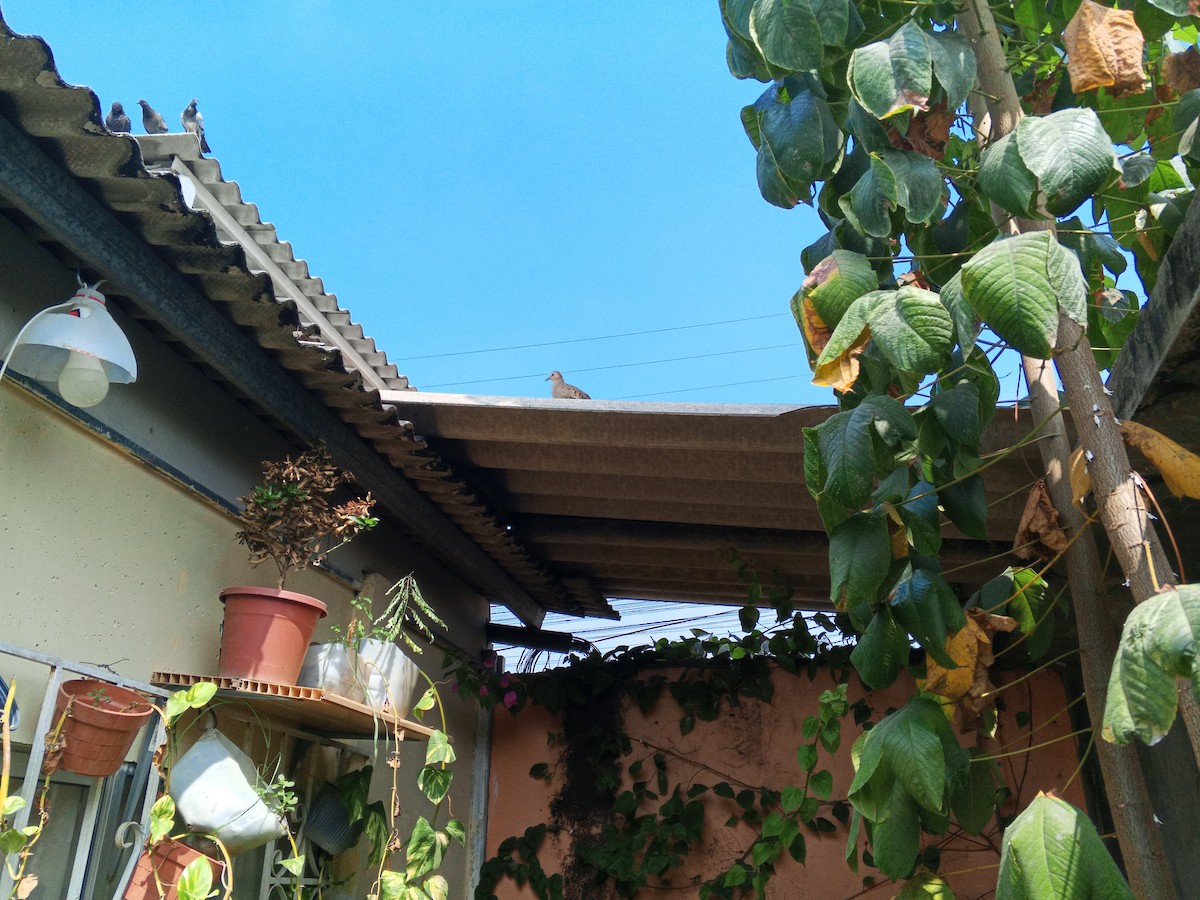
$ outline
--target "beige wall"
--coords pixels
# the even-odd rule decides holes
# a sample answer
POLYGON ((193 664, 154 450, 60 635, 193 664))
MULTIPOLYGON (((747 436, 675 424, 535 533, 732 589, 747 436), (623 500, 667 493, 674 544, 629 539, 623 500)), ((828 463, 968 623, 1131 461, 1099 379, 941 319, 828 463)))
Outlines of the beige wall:
MULTIPOLYGON (((776 788, 803 782, 795 757, 805 716, 817 714, 819 693, 834 685, 830 676, 820 673, 814 682, 776 669, 774 700, 770 706, 748 699, 713 722, 698 722, 690 735, 679 734, 680 710, 665 692, 652 712, 643 716, 627 697, 622 700, 624 726, 635 751, 624 763, 651 753, 638 739, 666 750, 670 783, 714 783, 725 780, 776 788)), ((550 818, 551 800, 563 786, 560 748, 547 747, 547 734, 562 732, 562 723, 537 706, 514 716, 497 707, 494 726, 487 850, 490 859, 502 840, 550 818), (548 762, 555 774, 549 786, 528 776, 531 765, 548 762)), ((800 867, 785 853, 769 886, 770 897, 836 900, 864 895, 863 875, 874 874, 881 884, 865 896, 892 897, 897 890, 886 877, 862 865, 856 875, 845 862, 846 828, 819 838, 807 830, 807 865, 800 867)), ((985 746, 1010 750, 1068 735, 1072 730, 1064 709, 1068 701, 1058 676, 1048 672, 1012 687, 1002 695, 1007 706, 996 739, 985 746), (1036 735, 1029 740, 1030 727, 1017 727, 1015 716, 1020 710, 1030 710, 1036 735)), ((696 882, 710 879, 738 860, 757 836, 748 826, 722 827, 727 817, 738 811, 732 802, 708 795, 704 837, 689 853, 684 869, 671 875, 675 887, 652 883, 641 896, 678 900, 696 897, 696 882)), ((1020 790, 1020 807, 1005 806, 1013 814, 1042 790, 1054 789, 1067 800, 1083 808, 1081 781, 1072 778, 1078 763, 1076 740, 1068 738, 1030 753, 1002 759, 1003 778, 1011 788, 1020 790)), ((999 836, 994 822, 987 838, 952 839, 943 846, 940 869, 959 900, 994 896, 999 836)), ((821 749, 818 768, 830 769, 834 778, 833 799, 844 799, 854 774, 848 749, 859 732, 848 715, 842 727, 843 750, 833 760, 821 749)), ((547 873, 561 871, 570 852, 570 836, 564 832, 546 837, 539 858, 547 873)), ((892 707, 902 706, 913 693, 912 680, 904 679, 890 689, 869 695, 876 722, 892 707)), ((496 894, 502 900, 534 897, 533 893, 506 880, 496 894)), ((850 702, 864 695, 852 682, 850 702)), ((648 760, 642 778, 654 770, 648 760)), ((606 900, 599 892, 587 900, 606 900)))

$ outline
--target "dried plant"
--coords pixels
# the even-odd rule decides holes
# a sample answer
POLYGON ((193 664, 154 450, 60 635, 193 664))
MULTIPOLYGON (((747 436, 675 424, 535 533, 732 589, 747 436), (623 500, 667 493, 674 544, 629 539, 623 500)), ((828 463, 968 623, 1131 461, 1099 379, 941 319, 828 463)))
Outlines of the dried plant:
POLYGON ((336 466, 326 450, 321 447, 281 461, 262 461, 263 482, 240 500, 246 506, 239 518, 243 527, 238 533, 238 541, 249 548, 251 565, 257 565, 269 559, 273 560, 279 572, 277 587, 283 589, 287 575, 322 560, 331 552, 347 543, 360 533, 375 526, 378 520, 370 515, 374 502, 369 494, 334 506, 328 497, 335 491, 352 480, 350 474, 336 466))

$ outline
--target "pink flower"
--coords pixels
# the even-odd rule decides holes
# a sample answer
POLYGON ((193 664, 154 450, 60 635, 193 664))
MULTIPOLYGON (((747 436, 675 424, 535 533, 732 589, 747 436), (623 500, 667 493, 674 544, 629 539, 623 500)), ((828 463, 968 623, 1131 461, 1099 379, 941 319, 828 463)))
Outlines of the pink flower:
POLYGON ((479 695, 482 697, 487 697, 489 694, 489 688, 485 685, 481 685, 479 691, 479 695))
POLYGON ((484 667, 488 669, 494 668, 496 662, 497 656, 495 652, 490 650, 485 650, 482 655, 482 662, 484 667))
POLYGON ((499 686, 506 689, 509 687, 510 681, 509 673, 505 673, 500 676, 499 681, 499 686))
POLYGON ((511 709, 517 704, 517 693, 513 690, 509 690, 504 695, 502 701, 506 708, 511 709))

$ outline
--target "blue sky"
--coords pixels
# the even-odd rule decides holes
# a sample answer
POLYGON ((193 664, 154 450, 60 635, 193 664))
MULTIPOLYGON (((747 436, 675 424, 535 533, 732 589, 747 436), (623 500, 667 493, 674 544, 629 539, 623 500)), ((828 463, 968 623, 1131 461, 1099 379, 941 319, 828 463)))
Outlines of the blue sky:
POLYGON ((179 110, 196 96, 214 155, 235 182, 416 386, 424 390, 523 396, 548 396, 545 374, 555 368, 596 397, 751 403, 827 403, 832 395, 813 387, 787 301, 803 279, 798 252, 822 232, 814 212, 770 207, 756 192, 753 150, 740 128, 738 113, 763 87, 728 76, 717 3, 694 0, 629 4, 459 2, 375 4, 322 2, 161 2, 136 6, 39 0, 0 0, 9 27, 47 39, 64 79, 94 89, 104 109, 121 99, 141 132, 136 100, 144 96, 177 130, 179 110), (494 353, 471 351, 591 339, 494 353), (731 320, 729 325, 668 330, 731 320))

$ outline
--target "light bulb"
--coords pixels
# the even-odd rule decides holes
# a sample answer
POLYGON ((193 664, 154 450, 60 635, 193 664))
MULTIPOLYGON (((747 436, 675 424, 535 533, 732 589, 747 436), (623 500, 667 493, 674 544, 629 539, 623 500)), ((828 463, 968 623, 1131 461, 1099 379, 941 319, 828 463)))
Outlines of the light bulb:
POLYGON ((107 395, 109 388, 109 380, 101 362, 97 357, 70 350, 68 358, 59 376, 57 383, 58 391, 66 401, 79 408, 91 407, 101 402, 107 395))

